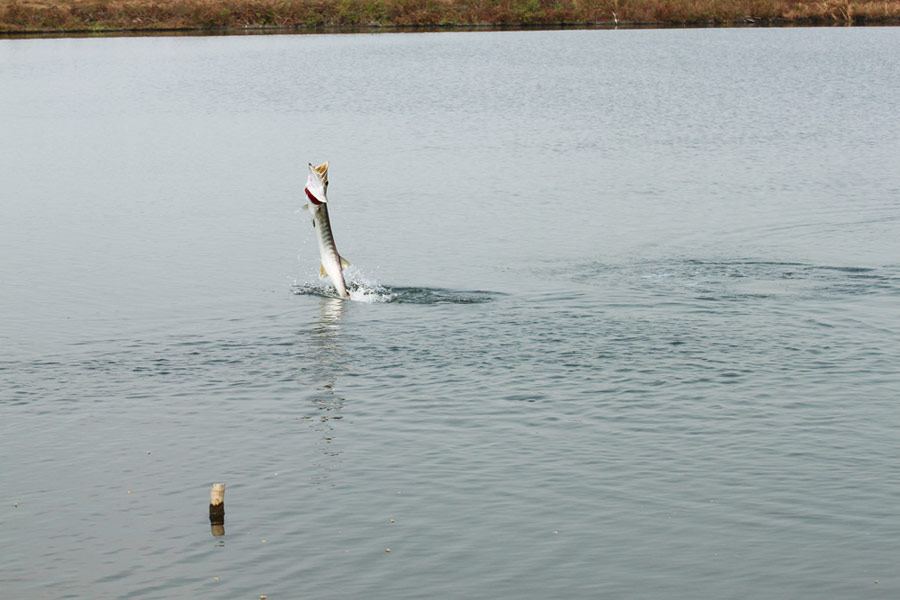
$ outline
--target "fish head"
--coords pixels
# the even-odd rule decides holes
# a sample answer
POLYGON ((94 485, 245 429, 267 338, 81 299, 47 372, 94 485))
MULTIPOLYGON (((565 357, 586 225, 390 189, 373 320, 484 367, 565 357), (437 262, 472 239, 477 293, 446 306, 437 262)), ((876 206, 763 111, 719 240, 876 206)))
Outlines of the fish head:
POLYGON ((328 178, 327 174, 328 166, 328 161, 318 166, 313 166, 310 162, 308 179, 305 192, 308 198, 313 205, 317 205, 327 203, 327 196, 328 178))

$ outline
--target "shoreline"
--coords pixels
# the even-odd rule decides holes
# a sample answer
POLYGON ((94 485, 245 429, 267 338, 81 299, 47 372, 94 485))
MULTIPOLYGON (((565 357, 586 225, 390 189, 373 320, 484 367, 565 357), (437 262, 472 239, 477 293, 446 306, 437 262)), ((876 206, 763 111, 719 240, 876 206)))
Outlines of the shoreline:
POLYGON ((887 20, 848 23, 812 21, 722 22, 603 22, 524 24, 405 25, 361 25, 355 26, 337 25, 313 27, 297 26, 259 25, 213 27, 193 26, 162 28, 109 28, 101 26, 89 28, 67 29, 32 29, 26 30, 0 29, 0 39, 6 39, 115 36, 119 37, 166 36, 223 36, 301 34, 349 34, 467 32, 511 31, 588 30, 695 29, 720 29, 724 28, 745 29, 763 28, 838 27, 891 27, 900 26, 900 18, 887 20))
POLYGON ((0 34, 4 37, 95 34, 144 35, 149 34, 232 35, 266 33, 361 33, 417 31, 579 28, 745 27, 859 25, 900 25, 900 0, 875 1, 863 0, 511 0, 77 0, 0 0, 0 34))

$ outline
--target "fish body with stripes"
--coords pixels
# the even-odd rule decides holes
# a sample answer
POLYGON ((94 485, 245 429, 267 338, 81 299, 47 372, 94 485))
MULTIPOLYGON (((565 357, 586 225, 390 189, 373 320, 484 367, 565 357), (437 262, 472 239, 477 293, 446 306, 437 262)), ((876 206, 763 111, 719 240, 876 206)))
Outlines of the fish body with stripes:
POLYGON ((320 271, 320 277, 330 279, 340 297, 345 298, 350 298, 345 280, 343 276, 343 270, 351 264, 339 255, 337 250, 327 208, 328 162, 318 166, 309 165, 309 175, 305 191, 308 203, 304 208, 309 211, 316 234, 322 265, 320 271))

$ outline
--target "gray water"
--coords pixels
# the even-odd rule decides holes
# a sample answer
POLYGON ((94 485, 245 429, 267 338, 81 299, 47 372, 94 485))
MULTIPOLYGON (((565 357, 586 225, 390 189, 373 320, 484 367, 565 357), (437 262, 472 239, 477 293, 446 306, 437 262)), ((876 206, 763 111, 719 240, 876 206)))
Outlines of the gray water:
POLYGON ((35 598, 896 598, 900 592, 900 371, 900 28, 522 32, 169 38, 2 40, 0 46, 0 574, 4 596, 35 598), (303 203, 307 163, 331 160, 330 212, 338 248, 350 261, 354 301, 341 301, 318 278, 318 251, 303 203), (207 509, 210 484, 227 482, 225 536, 212 536, 207 509))

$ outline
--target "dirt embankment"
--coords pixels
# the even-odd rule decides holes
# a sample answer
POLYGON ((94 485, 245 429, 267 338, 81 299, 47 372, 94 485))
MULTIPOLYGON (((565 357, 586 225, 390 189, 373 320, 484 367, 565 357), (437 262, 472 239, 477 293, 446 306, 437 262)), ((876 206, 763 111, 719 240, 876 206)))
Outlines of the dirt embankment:
POLYGON ((695 25, 762 24, 900 24, 900 0, 458 0, 0 0, 0 32, 61 32, 183 30, 265 28, 315 29, 319 28, 521 26, 607 24, 691 24, 695 25))

